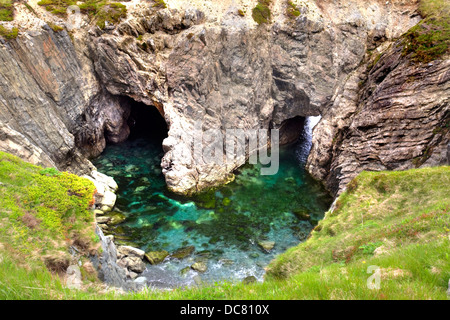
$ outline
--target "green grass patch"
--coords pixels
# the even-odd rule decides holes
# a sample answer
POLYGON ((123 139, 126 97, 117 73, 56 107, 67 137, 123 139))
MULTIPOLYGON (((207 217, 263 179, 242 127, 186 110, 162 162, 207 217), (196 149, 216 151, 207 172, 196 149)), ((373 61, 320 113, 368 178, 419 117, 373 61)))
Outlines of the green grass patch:
MULTIPOLYGON (((122 19, 126 18, 127 12, 126 6, 120 3, 103 0, 87 0, 79 2, 79 7, 81 12, 92 17, 95 22, 101 29, 105 28, 107 24, 117 24, 122 19)), ((42 0, 37 4, 46 8, 46 10, 58 16, 65 17, 67 16, 67 8, 72 5, 76 5, 79 1, 71 0, 42 0)))
POLYGON ((74 0, 42 0, 38 2, 38 6, 39 5, 43 7, 49 12, 55 15, 62 17, 66 17, 67 15, 67 8, 72 5, 76 5, 78 1, 74 0))
POLYGON ((0 21, 11 21, 14 19, 14 15, 13 0, 0 0, 0 21))
POLYGON ((271 0, 259 0, 257 5, 253 8, 252 13, 252 17, 254 21, 258 23, 258 25, 269 23, 271 18, 271 13, 270 8, 271 0))
POLYGON ((445 54, 450 52, 450 2, 443 0, 421 0, 419 7, 419 11, 424 18, 420 23, 409 30, 404 36, 404 44, 403 55, 410 55, 413 61, 425 63, 438 59, 445 54))
POLYGON ((94 218, 90 207, 93 203, 93 195, 96 187, 88 180, 66 172, 60 172, 53 168, 46 169, 23 162, 18 158, 0 151, 0 243, 8 246, 10 255, 21 261, 40 264, 44 263, 52 268, 51 261, 68 261, 67 246, 75 244, 82 250, 96 247, 94 227, 94 218))
POLYGON ((160 8, 167 8, 167 6, 164 0, 154 0, 155 4, 154 2, 153 7, 160 8))
POLYGON ((0 26, 0 36, 8 40, 9 40, 17 38, 18 34, 18 29, 14 27, 12 29, 8 29, 1 25, 0 26))
POLYGON ((290 0, 287 1, 286 15, 290 18, 294 19, 299 16, 300 16, 301 13, 295 4, 290 0))

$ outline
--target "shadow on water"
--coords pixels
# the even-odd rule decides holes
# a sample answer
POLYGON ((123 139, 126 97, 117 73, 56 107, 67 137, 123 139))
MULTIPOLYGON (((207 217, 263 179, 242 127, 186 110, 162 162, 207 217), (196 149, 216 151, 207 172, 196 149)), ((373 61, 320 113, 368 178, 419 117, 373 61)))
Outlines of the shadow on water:
POLYGON ((311 146, 310 131, 313 119, 307 118, 304 132, 297 142, 280 150, 280 171, 274 176, 260 176, 258 165, 246 165, 239 169, 234 182, 198 196, 187 198, 176 195, 167 190, 160 166, 163 154, 162 141, 167 135, 166 124, 156 109, 140 105, 133 105, 130 120, 132 133, 127 141, 116 145, 109 145, 101 156, 93 161, 100 171, 115 178, 119 186, 118 197, 115 209, 127 218, 124 222, 109 229, 119 244, 128 244, 141 248, 147 252, 165 250, 171 253, 183 247, 195 246, 195 252, 182 259, 168 258, 159 265, 148 265, 144 275, 152 286, 165 288, 195 284, 199 276, 205 282, 239 281, 250 275, 262 282, 265 266, 278 254, 306 239, 313 226, 321 219, 331 203, 331 196, 303 168, 311 146), (206 272, 200 273, 190 268, 196 262, 207 267, 206 272), (264 249, 265 244, 274 247, 268 251, 264 249))

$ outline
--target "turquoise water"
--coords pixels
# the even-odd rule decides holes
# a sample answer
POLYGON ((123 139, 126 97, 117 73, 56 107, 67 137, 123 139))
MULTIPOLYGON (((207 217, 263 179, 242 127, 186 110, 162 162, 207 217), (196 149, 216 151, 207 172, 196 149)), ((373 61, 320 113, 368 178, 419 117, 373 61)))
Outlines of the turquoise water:
POLYGON ((124 214, 127 220, 110 230, 118 242, 135 245, 147 252, 165 250, 171 253, 182 247, 195 246, 195 253, 181 260, 169 258, 159 265, 148 265, 144 275, 152 286, 166 288, 193 284, 200 276, 202 281, 210 282, 227 281, 239 281, 252 275, 259 281, 263 280, 265 266, 278 254, 306 239, 310 231, 328 208, 332 199, 319 183, 313 180, 304 169, 304 162, 310 147, 310 126, 307 121, 306 129, 298 143, 280 149, 280 171, 274 176, 260 176, 258 166, 246 165, 237 172, 235 181, 214 191, 194 198, 181 197, 168 191, 160 167, 160 162, 163 155, 161 144, 163 137, 156 134, 134 137, 119 145, 109 145, 101 156, 93 161, 100 171, 115 178, 119 186, 118 197, 115 210, 124 214), (208 269, 203 274, 188 268, 196 261, 203 261, 208 269), (275 242, 273 249, 268 252, 259 245, 262 240, 275 242))

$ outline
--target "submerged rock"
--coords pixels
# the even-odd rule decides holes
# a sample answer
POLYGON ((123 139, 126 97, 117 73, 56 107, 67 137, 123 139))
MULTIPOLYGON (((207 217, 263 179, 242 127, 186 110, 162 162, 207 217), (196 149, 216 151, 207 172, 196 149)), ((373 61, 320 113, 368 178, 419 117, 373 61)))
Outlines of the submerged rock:
POLYGON ((193 246, 186 246, 188 247, 184 247, 177 250, 173 253, 171 255, 172 258, 180 259, 180 260, 185 258, 189 256, 195 251, 195 247, 193 246))
POLYGON ((309 212, 308 214, 308 210, 304 208, 298 208, 292 211, 292 212, 298 219, 302 221, 309 220, 311 218, 309 212))
POLYGON ((230 259, 228 259, 222 258, 224 259, 220 259, 219 262, 223 264, 225 266, 229 266, 234 264, 234 261, 230 259))
POLYGON ((150 264, 155 265, 160 263, 164 261, 164 260, 169 254, 167 251, 163 250, 161 251, 155 251, 149 252, 145 254, 145 258, 149 261, 150 264))
POLYGON ((180 274, 184 276, 192 269, 188 266, 189 267, 186 267, 180 270, 180 274))
POLYGON ((126 220, 126 216, 125 215, 121 213, 116 211, 113 211, 109 213, 104 216, 110 219, 106 222, 107 224, 112 225, 117 225, 125 221, 126 220))

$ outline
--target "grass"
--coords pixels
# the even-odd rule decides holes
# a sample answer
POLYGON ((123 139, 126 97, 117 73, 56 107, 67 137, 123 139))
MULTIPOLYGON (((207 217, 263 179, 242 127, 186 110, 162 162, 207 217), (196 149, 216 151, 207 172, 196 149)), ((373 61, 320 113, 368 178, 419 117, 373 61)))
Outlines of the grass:
POLYGON ((154 0, 155 4, 154 2, 153 7, 160 8, 167 8, 167 6, 164 0, 154 0))
MULTIPOLYGON (((116 24, 127 16, 127 11, 126 6, 120 3, 112 2, 105 0, 83 0, 79 5, 80 11, 91 16, 96 23, 101 29, 105 28, 107 24, 116 24)), ((46 10, 60 17, 66 17, 67 13, 67 8, 72 5, 77 5, 77 0, 42 0, 37 4, 46 8, 46 10)))
POLYGON ((257 5, 253 8, 252 13, 252 17, 254 21, 258 23, 258 25, 269 23, 271 18, 271 12, 270 10, 271 0, 259 0, 257 5))
MULTIPOLYGON (((0 151, 0 254, 4 263, 6 257, 25 269, 32 271, 30 281, 34 276, 47 278, 48 269, 54 272, 60 272, 59 266, 70 263, 71 257, 68 253, 68 246, 75 246, 81 251, 97 250, 93 213, 89 208, 93 203, 93 195, 96 187, 88 180, 65 172, 60 172, 53 168, 44 169, 24 162, 13 156, 0 151)), ((6 272, 5 267, 10 271, 8 266, 1 263, 0 268, 0 273, 6 272)), ((3 283, 11 280, 6 276, 1 278, 3 283)), ((0 291, 6 291, 5 287, 0 284, 0 291)))
POLYGON ((421 0, 419 7, 419 12, 424 18, 420 23, 409 30, 404 36, 404 46, 403 55, 410 55, 413 61, 425 63, 438 59, 445 54, 450 52, 450 3, 446 0, 421 0))
POLYGON ((18 34, 18 29, 14 27, 12 29, 8 29, 1 25, 0 26, 0 36, 8 40, 9 40, 17 38, 18 34))
POLYGON ((192 288, 167 291, 152 290, 119 294, 112 291, 103 293, 95 282, 85 286, 84 290, 72 291, 65 289, 60 279, 49 271, 44 258, 53 252, 66 250, 67 244, 75 228, 79 233, 91 225, 92 217, 87 209, 92 195, 92 187, 83 179, 52 169, 44 169, 24 163, 14 157, 0 153, 0 206, 0 298, 19 299, 120 299, 128 300, 159 299, 235 299, 240 300, 281 299, 445 299, 450 273, 449 247, 450 243, 450 166, 391 172, 363 172, 354 179, 336 201, 335 209, 328 212, 312 233, 309 239, 279 256, 268 267, 264 283, 228 283, 224 282, 192 288), (378 275, 380 288, 370 289, 367 283, 375 283, 378 275), (30 219, 29 214, 40 222, 30 219))
POLYGON ((46 22, 49 27, 55 32, 60 32, 64 30, 64 28, 51 22, 46 22))
POLYGON ((0 21, 11 21, 14 19, 13 0, 0 0, 0 21))
POLYGON ((295 4, 290 0, 287 1, 286 15, 291 18, 295 19, 296 17, 300 16, 301 13, 295 4))

